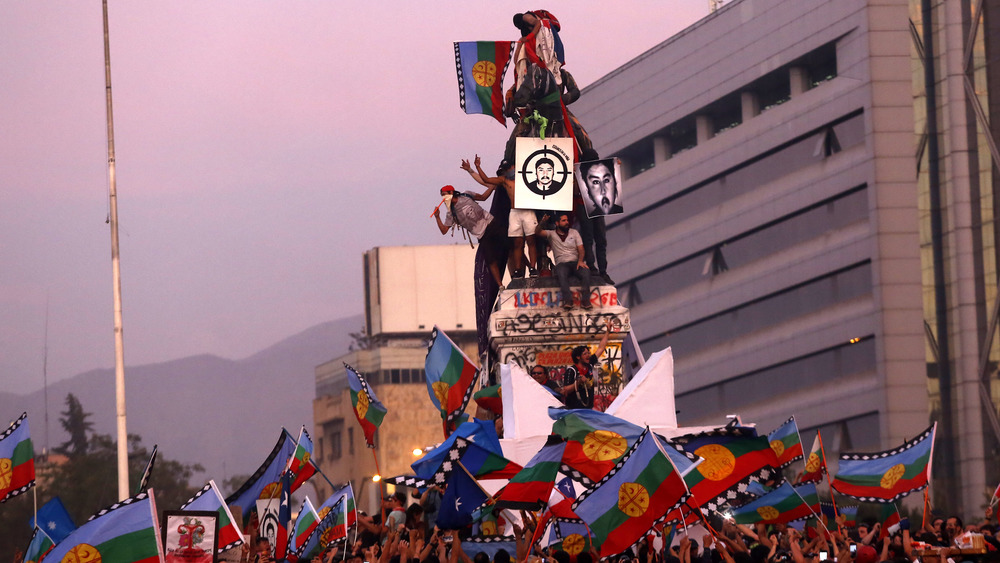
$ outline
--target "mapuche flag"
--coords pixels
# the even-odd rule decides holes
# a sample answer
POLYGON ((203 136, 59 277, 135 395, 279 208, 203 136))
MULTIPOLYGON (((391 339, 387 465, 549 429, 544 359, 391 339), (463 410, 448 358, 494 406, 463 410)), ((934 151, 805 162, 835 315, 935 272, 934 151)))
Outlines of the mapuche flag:
POLYGON ((794 487, 785 480, 782 485, 765 495, 751 502, 739 507, 732 512, 732 517, 737 524, 752 524, 760 522, 767 524, 789 523, 793 521, 815 516, 819 509, 819 502, 814 483, 806 484, 794 487))
MULTIPOLYGON (((564 409, 549 407, 549 416, 555 420, 551 433, 564 437, 567 442, 564 452, 563 462, 566 467, 561 470, 569 476, 587 486, 599 480, 611 470, 643 433, 643 428, 630 422, 602 412, 589 409, 564 409)), ((657 438, 676 468, 685 476, 698 458, 686 454, 661 438, 657 438)))
POLYGON ((567 440, 562 461, 574 471, 568 474, 577 480, 587 482, 596 482, 606 475, 636 442, 643 433, 643 428, 625 420, 591 409, 563 409, 549 408, 549 416, 555 420, 551 432, 567 440))
POLYGON ((0 503, 5 502, 9 499, 30 489, 35 483, 35 473, 33 451, 27 420, 26 411, 5 431, 0 435, 0 503))
POLYGON ((844 495, 863 501, 879 503, 890 503, 911 493, 925 488, 928 484, 936 425, 932 425, 917 437, 892 450, 875 453, 844 453, 839 456, 839 469, 831 484, 833 489, 844 495))
POLYGON ((692 504, 696 506, 706 505, 715 510, 721 502, 733 499, 732 494, 738 493, 745 494, 748 485, 752 480, 767 481, 776 473, 777 459, 766 437, 758 436, 753 428, 741 426, 729 426, 709 431, 677 437, 673 441, 679 444, 688 452, 702 458, 702 462, 684 476, 693 498, 692 504))
POLYGON ((514 48, 514 41, 483 41, 481 42, 454 42, 456 68, 460 97, 460 105, 466 114, 481 114, 490 115, 506 126, 506 122, 503 112, 504 99, 503 82, 514 48))
POLYGON ((295 551, 299 560, 310 560, 328 547, 330 543, 345 538, 349 529, 356 524, 357 515, 352 486, 348 484, 330 496, 317 510, 319 523, 295 551))
POLYGON ((261 499, 278 499, 281 493, 281 477, 287 466, 289 458, 293 455, 296 445, 295 441, 286 430, 282 429, 281 435, 270 453, 264 462, 238 490, 226 498, 226 504, 240 506, 244 525, 249 521, 251 512, 256 510, 256 500, 261 499))
POLYGON ((522 470, 521 466, 490 450, 462 437, 457 437, 445 460, 442 465, 442 471, 446 480, 455 469, 454 464, 455 460, 462 465, 469 473, 477 479, 510 479, 522 470))
POLYGON ((56 542, 42 529, 36 527, 34 531, 28 546, 25 551, 23 563, 39 563, 46 554, 53 549, 56 542))
POLYGON ((210 480, 207 484, 182 506, 180 510, 203 511, 215 512, 219 514, 217 533, 218 538, 217 545, 217 553, 221 553, 232 548, 241 546, 244 542, 242 533, 214 480, 210 480))
POLYGON ((374 434, 381 424, 387 412, 386 407, 380 402, 364 377, 351 367, 345 364, 346 371, 352 404, 357 419, 362 428, 368 448, 374 448, 374 434))
POLYGON ((665 518, 667 514, 680 506, 688 498, 688 490, 679 472, 654 438, 647 429, 621 461, 594 487, 583 492, 580 497, 573 505, 573 511, 584 521, 588 523, 594 544, 602 558, 623 552, 645 536, 648 531, 665 518))
POLYGON ((306 497, 298 513, 295 523, 293 536, 290 548, 293 552, 298 552, 299 549, 303 548, 308 537, 319 524, 320 518, 313 505, 310 499, 306 497))
POLYGON ((496 496, 496 505, 498 509, 508 508, 535 511, 545 507, 551 495, 555 480, 562 464, 563 454, 567 443, 557 435, 550 435, 546 443, 527 463, 524 468, 511 478, 508 483, 496 496))
POLYGON ((159 563, 163 556, 159 539, 159 525, 151 491, 141 493, 101 510, 54 547, 44 559, 48 561, 100 561, 116 563, 159 563))
POLYGON ((784 423, 772 432, 768 434, 768 440, 777 457, 778 463, 778 467, 782 469, 786 467, 796 460, 803 459, 803 451, 800 437, 794 417, 793 415, 784 423))
POLYGON ((801 483, 812 482, 816 483, 821 481, 823 476, 827 471, 824 452, 822 445, 821 433, 817 430, 817 435, 813 443, 810 453, 805 462, 805 469, 798 481, 801 483))
POLYGON ((478 369, 473 363, 444 332, 435 326, 432 334, 431 341, 425 361, 425 370, 428 390, 432 403, 438 408, 445 423, 446 435, 454 428, 458 419, 463 413, 471 397, 478 369))

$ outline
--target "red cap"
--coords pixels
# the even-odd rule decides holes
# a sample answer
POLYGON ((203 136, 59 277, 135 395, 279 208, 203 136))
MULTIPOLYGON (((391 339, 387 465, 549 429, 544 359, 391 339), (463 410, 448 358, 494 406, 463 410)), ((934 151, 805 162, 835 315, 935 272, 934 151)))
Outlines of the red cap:
POLYGON ((450 185, 446 185, 442 187, 440 191, 445 192, 454 192, 455 188, 450 185))

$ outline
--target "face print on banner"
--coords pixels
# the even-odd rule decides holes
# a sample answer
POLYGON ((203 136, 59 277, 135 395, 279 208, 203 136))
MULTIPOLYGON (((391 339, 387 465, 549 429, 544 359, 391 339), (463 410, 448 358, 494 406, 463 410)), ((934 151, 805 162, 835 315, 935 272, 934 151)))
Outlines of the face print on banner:
POLYGON ((621 164, 618 158, 609 158, 600 160, 576 163, 576 178, 588 217, 596 217, 623 213, 622 200, 621 164))
POLYGON ((516 139, 515 166, 515 207, 521 209, 534 209, 572 211, 573 205, 573 141, 569 138, 549 138, 545 139, 520 137, 516 139))

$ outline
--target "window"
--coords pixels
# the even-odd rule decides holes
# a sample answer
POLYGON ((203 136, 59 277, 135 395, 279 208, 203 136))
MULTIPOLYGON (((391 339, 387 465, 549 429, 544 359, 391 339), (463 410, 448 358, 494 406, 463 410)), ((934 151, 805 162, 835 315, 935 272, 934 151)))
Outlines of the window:
POLYGON ((342 433, 344 429, 344 419, 340 418, 322 424, 322 439, 325 439, 329 445, 326 452, 326 461, 334 461, 339 459, 343 456, 342 447, 342 433))
POLYGON ((683 353, 692 353, 730 341, 756 331, 780 324, 843 302, 871 294, 871 263, 866 261, 858 264, 797 285, 668 331, 640 343, 644 353, 649 354, 670 346, 683 353))
POLYGON ((686 421, 701 417, 706 412, 734 412, 751 403, 773 399, 778 393, 792 393, 838 379, 859 375, 876 370, 875 339, 868 336, 853 344, 843 343, 752 372, 736 376, 719 384, 678 394, 675 401, 679 410, 678 422, 683 425, 686 421))
POLYGON ((633 307, 645 300, 657 299, 703 281, 708 274, 716 275, 733 268, 742 266, 860 221, 866 221, 868 217, 868 193, 866 187, 861 186, 784 217, 770 224, 725 241, 720 244, 685 257, 635 278, 625 286, 630 288, 628 306, 633 307))

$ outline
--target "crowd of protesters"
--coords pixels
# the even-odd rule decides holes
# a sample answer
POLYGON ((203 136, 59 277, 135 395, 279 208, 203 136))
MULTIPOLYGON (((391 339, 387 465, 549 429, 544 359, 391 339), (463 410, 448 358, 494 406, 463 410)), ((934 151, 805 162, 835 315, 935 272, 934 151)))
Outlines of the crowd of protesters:
MULTIPOLYGON (((677 528, 674 533, 649 534, 629 550, 614 558, 614 563, 820 563, 827 560, 842 563, 920 562, 925 557, 940 557, 939 562, 1000 561, 1000 541, 994 513, 988 509, 984 520, 967 526, 957 516, 929 518, 923 529, 911 530, 909 519, 904 518, 888 533, 884 533, 880 523, 870 522, 847 528, 842 522, 831 532, 822 524, 812 527, 796 527, 792 525, 741 525, 719 518, 708 534, 700 524, 688 529, 677 528), (957 548, 956 538, 967 532, 983 535, 983 553, 957 548), (701 537, 693 537, 695 530, 702 532, 701 537)), ((409 508, 402 508, 407 495, 396 492, 382 503, 390 526, 379 525, 380 515, 359 514, 357 535, 352 537, 345 554, 342 546, 331 549, 311 563, 511 563, 592 563, 600 558, 594 550, 571 553, 531 544, 538 524, 533 514, 520 511, 521 525, 512 525, 515 553, 500 548, 491 558, 484 551, 468 549, 475 543, 461 543, 468 534, 468 530, 439 530, 431 519, 427 519, 427 492, 415 497, 409 508)), ((435 494, 442 491, 435 486, 435 494)))

